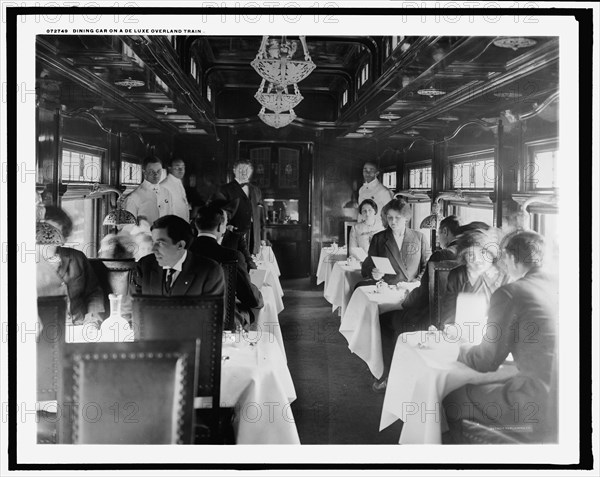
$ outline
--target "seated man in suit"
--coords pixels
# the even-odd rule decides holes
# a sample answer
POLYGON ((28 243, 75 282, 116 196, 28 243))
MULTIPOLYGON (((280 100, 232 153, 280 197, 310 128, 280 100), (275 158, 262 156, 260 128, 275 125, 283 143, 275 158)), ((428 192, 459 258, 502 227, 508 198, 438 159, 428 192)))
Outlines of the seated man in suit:
POLYGON ((390 312, 393 325, 397 335, 406 332, 421 329, 427 329, 430 323, 429 308, 429 277, 428 264, 431 262, 438 262, 457 259, 457 236, 460 230, 460 225, 458 217, 452 215, 443 219, 440 223, 438 230, 438 235, 441 249, 433 253, 430 257, 421 280, 420 286, 411 291, 410 293, 402 303, 399 310, 390 312))
POLYGON ((151 227, 153 243, 153 253, 142 258, 138 261, 132 275, 131 294, 174 296, 220 295, 224 293, 225 284, 223 271, 219 264, 213 260, 195 255, 187 250, 187 246, 191 241, 193 236, 191 226, 182 218, 172 215, 158 218, 151 227))
POLYGON ((209 257, 220 263, 237 259, 236 298, 236 318, 242 325, 246 322, 251 323, 255 320, 252 309, 263 308, 262 295, 256 286, 251 283, 243 255, 240 251, 234 250, 223 246, 218 243, 219 238, 224 234, 227 226, 227 214, 222 208, 220 201, 213 201, 212 203, 199 209, 195 220, 195 224, 199 234, 193 241, 189 249, 192 252, 200 256, 209 257))
POLYGON ((466 343, 462 345, 457 360, 482 373, 497 371, 511 352, 515 366, 505 366, 507 381, 487 384, 468 384, 452 392, 445 398, 443 403, 453 443, 462 443, 461 419, 466 419, 491 427, 522 442, 555 442, 556 422, 555 394, 558 293, 556 279, 543 268, 545 246, 543 237, 532 231, 520 231, 506 237, 503 253, 503 260, 508 273, 514 281, 499 288, 492 294, 488 312, 488 318, 482 341, 477 345, 466 343))

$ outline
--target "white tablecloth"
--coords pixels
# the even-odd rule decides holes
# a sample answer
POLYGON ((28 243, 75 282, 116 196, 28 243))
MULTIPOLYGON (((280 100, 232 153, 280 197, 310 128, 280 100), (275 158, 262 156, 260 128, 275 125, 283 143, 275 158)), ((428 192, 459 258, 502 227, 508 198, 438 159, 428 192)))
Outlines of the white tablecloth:
POLYGON ((278 302, 276 298, 277 294, 271 286, 265 284, 261 289, 264 305, 257 313, 255 325, 251 326, 253 330, 271 333, 270 338, 275 340, 280 346, 284 359, 286 356, 285 349, 281 329, 279 322, 278 315, 279 312, 277 306, 278 302))
MULTIPOLYGON (((290 405, 296 398, 295 390, 283 351, 283 344, 280 332, 278 337, 269 332, 264 320, 263 328, 245 335, 234 335, 234 343, 227 341, 223 343, 222 355, 230 358, 222 360, 221 379, 221 407, 236 407, 236 415, 234 426, 237 444, 299 444, 299 438, 290 405)), ((78 342, 95 341, 98 332, 93 325, 68 326, 66 338, 68 342, 78 342)), ((202 407, 202 398, 195 398, 195 407, 202 407)), ((133 337, 132 332, 131 336, 125 335, 119 341, 131 341, 133 337)), ((52 409, 51 405, 43 409, 52 409)))
POLYGON ((264 332, 251 333, 247 338, 242 337, 237 343, 224 343, 222 355, 230 359, 223 359, 221 378, 221 407, 236 407, 234 426, 237 444, 300 444, 299 438, 290 404, 296 399, 295 389, 281 349, 276 339, 270 333, 264 332))
MULTIPOLYGON (((379 314, 398 309, 407 294, 407 289, 395 290, 389 289, 382 293, 378 293, 375 286, 364 286, 356 289, 352 296, 342 317, 339 331, 347 340, 349 349, 366 362, 372 374, 377 378, 381 377, 384 370, 381 339, 381 332, 379 320, 379 314)), ((413 287, 419 285, 416 282, 407 286, 413 287)))
POLYGON ((276 277, 280 277, 280 270, 278 266, 277 260, 271 246, 262 246, 259 252, 256 256, 256 260, 265 262, 269 263, 276 277))
POLYGON ((345 262, 335 262, 328 281, 326 289, 324 291, 324 296, 327 301, 333 305, 332 310, 333 311, 340 307, 340 315, 343 316, 356 284, 362 280, 360 265, 359 264, 352 266, 346 265, 345 262))
POLYGON ((339 248, 340 249, 327 247, 321 249, 317 272, 317 285, 324 282, 325 284, 325 288, 327 288, 328 280, 335 262, 340 261, 345 261, 347 258, 347 251, 345 247, 339 248))
POLYGON ((263 270, 267 272, 265 276, 265 283, 271 287, 274 291, 274 297, 276 305, 277 313, 280 313, 284 308, 284 306, 282 298, 284 294, 276 270, 271 262, 258 261, 257 264, 257 268, 263 270))
POLYGON ((438 332, 430 333, 423 331, 401 334, 396 344, 386 389, 379 430, 385 429, 399 419, 404 422, 400 438, 400 444, 440 444, 442 433, 448 428, 443 414, 442 400, 449 393, 468 383, 480 383, 497 381, 507 377, 502 372, 480 373, 456 361, 460 345, 455 341, 438 332), (419 348, 419 343, 425 346, 419 348))

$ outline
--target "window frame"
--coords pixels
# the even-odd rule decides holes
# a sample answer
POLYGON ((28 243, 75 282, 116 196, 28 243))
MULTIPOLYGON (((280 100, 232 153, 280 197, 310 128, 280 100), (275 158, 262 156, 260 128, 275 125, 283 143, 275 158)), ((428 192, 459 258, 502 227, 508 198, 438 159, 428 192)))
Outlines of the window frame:
POLYGON ((470 192, 493 192, 497 173, 497 147, 448 156, 449 171, 445 178, 450 184, 446 183, 444 189, 447 191, 454 191, 458 190, 470 192), (473 163, 480 161, 491 160, 493 161, 494 167, 494 175, 491 187, 459 187, 455 186, 454 175, 454 166, 458 164, 473 163))
POLYGON ((555 162, 558 163, 560 155, 559 142, 558 137, 554 137, 530 141, 524 143, 524 161, 523 172, 519 187, 520 192, 537 195, 536 194, 552 192, 557 192, 558 188, 556 185, 557 175, 554 174, 555 187, 539 187, 531 186, 532 181, 528 181, 526 176, 530 169, 535 167, 535 155, 540 152, 545 152, 552 151, 556 156, 555 162))
POLYGON ((433 177, 432 174, 432 160, 428 160, 426 161, 422 161, 411 163, 406 166, 406 170, 407 176, 406 183, 411 191, 412 190, 421 191, 419 192, 431 191, 431 186, 433 177), (413 187, 410 180, 411 172, 411 171, 418 169, 429 169, 430 187, 413 187))

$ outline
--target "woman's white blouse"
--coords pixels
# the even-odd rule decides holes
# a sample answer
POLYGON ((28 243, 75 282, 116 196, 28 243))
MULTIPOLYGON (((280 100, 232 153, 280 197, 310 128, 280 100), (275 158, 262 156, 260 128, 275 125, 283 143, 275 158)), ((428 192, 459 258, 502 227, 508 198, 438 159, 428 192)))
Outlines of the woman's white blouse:
POLYGON ((370 242, 374 234, 384 230, 380 217, 376 217, 375 223, 370 226, 363 222, 359 222, 352 227, 349 240, 349 250, 351 255, 360 260, 361 257, 359 257, 352 253, 352 249, 359 247, 364 250, 365 253, 368 253, 370 242))

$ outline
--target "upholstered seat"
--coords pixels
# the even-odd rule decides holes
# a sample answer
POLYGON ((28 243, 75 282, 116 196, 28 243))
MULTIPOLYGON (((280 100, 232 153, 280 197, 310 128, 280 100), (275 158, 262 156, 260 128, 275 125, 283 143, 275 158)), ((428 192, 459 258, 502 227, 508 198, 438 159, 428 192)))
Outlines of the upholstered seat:
POLYGON ((428 262, 429 288, 429 299, 430 323, 438 328, 442 327, 442 322, 441 308, 442 298, 445 292, 449 273, 453 269, 460 265, 459 261, 449 260, 444 261, 434 262, 428 262))
POLYGON ((199 340, 189 339, 173 341, 152 341, 121 343, 86 343, 66 344, 65 351, 62 392, 58 400, 61 412, 59 443, 69 444, 192 444, 194 437, 194 386, 196 379, 200 344, 199 340))
POLYGON ((200 338, 200 366, 195 396, 201 404, 196 412, 197 420, 196 433, 198 438, 195 443, 224 443, 223 421, 225 420, 225 427, 230 426, 228 420, 231 416, 231 412, 220 409, 221 350, 222 346, 223 316, 223 297, 179 297, 175 298, 156 296, 132 295, 133 311, 132 321, 135 339, 144 341, 160 339, 170 339, 174 340, 196 338, 200 338), (224 419, 224 414, 230 417, 224 419))

